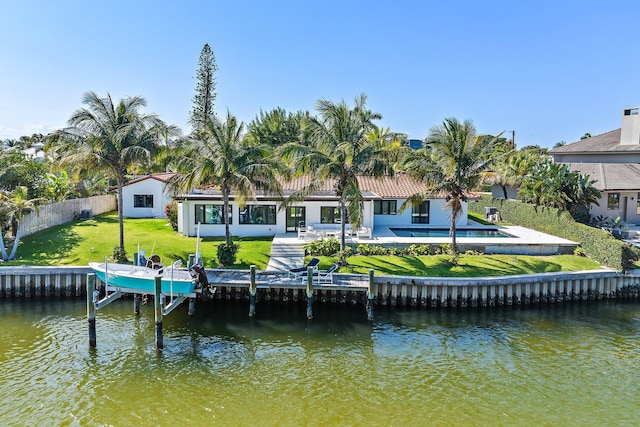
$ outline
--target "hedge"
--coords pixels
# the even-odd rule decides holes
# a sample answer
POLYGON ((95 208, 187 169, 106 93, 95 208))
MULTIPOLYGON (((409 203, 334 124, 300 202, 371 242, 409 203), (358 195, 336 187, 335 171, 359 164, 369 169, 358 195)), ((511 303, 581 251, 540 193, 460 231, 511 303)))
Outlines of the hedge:
POLYGON ((627 243, 616 239, 607 231, 576 222, 568 212, 552 208, 541 207, 515 200, 496 199, 484 194, 477 202, 470 202, 468 209, 471 212, 479 213, 484 215, 485 207, 495 207, 499 210, 502 220, 541 232, 553 235, 579 243, 587 256, 602 264, 620 271, 627 271, 633 267, 633 263, 638 259, 639 253, 638 249, 627 243))

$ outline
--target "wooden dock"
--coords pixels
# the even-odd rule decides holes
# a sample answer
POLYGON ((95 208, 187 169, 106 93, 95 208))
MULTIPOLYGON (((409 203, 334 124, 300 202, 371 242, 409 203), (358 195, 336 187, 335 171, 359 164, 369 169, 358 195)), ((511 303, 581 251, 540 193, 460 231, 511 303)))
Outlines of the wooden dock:
MULTIPOLYGON (((313 283, 311 289, 315 302, 326 302, 364 304, 370 302, 376 306, 405 306, 430 308, 485 307, 547 303, 582 300, 639 298, 640 292, 640 273, 625 274, 609 270, 481 278, 440 278, 374 275, 371 279, 366 275, 334 274, 332 283, 313 283)), ((93 271, 87 267, 0 267, 0 298, 23 297, 78 297, 86 295, 87 274, 93 271)), ((212 299, 248 301, 253 291, 254 302, 267 301, 305 301, 309 290, 307 281, 289 278, 287 272, 255 271, 255 289, 251 290, 251 274, 249 270, 242 271, 214 269, 207 271, 209 282, 217 289, 212 299)), ((97 280, 96 289, 104 294, 104 284, 97 280)))

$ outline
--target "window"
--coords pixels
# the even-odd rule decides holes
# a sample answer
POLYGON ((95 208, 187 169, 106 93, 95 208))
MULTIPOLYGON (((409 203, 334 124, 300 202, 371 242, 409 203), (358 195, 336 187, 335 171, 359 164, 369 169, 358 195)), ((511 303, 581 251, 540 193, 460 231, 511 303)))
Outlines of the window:
POLYGON ((412 223, 417 224, 429 224, 429 205, 430 207, 429 201, 425 201, 421 203, 414 203, 412 207, 412 223))
POLYGON ((240 212, 239 223, 242 224, 265 224, 276 225, 276 205, 248 205, 240 212))
MULTIPOLYGON (((195 207, 195 223, 210 224, 224 224, 224 209, 222 204, 208 205, 201 204, 197 204, 195 207)), ((230 217, 229 224, 232 224, 232 205, 229 205, 229 211, 230 217)))
MULTIPOLYGON (((341 221, 340 208, 337 206, 325 206, 320 208, 321 218, 321 223, 331 224, 334 223, 340 223, 341 221)), ((346 223, 349 223, 348 215, 348 211, 345 212, 346 216, 346 223)))
POLYGON ((375 200, 374 203, 374 214, 387 215, 395 215, 397 212, 397 200, 375 200))
POLYGON ((636 200, 636 214, 639 215, 640 215, 640 191, 637 195, 636 200))
POLYGON ((153 208, 153 195, 134 195, 134 208, 153 208))
POLYGON ((619 202, 620 194, 618 193, 609 193, 608 195, 607 208, 609 210, 618 210, 619 208, 619 202))

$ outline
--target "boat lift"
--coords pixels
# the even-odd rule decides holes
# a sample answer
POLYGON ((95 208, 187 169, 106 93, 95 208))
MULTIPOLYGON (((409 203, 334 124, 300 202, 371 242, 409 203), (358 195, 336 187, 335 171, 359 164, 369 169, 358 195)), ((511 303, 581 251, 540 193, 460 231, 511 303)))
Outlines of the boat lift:
POLYGON ((100 292, 95 288, 96 278, 95 272, 87 274, 87 312, 89 331, 89 343, 90 347, 96 347, 95 311, 105 307, 127 293, 134 294, 134 310, 135 314, 140 314, 140 303, 141 295, 153 295, 155 303, 156 343, 156 349, 160 351, 163 347, 162 326, 163 316, 167 315, 185 301, 189 299, 189 315, 195 314, 195 304, 197 293, 201 293, 201 289, 195 289, 194 292, 187 293, 173 294, 172 286, 168 295, 161 291, 161 276, 157 275, 154 279, 154 293, 139 289, 109 286, 108 281, 108 270, 105 273, 105 286, 106 294, 104 298, 99 299, 100 292), (169 295, 169 304, 166 304, 166 299, 169 295))

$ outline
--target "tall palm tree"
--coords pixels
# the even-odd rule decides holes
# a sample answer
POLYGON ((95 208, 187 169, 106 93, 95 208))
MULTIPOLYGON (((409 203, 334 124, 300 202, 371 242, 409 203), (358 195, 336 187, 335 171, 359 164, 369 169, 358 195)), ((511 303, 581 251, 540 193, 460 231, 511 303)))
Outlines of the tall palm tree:
POLYGON ((363 200, 357 177, 363 175, 378 177, 393 174, 393 156, 389 146, 388 132, 381 132, 372 121, 382 118, 380 114, 372 112, 366 108, 366 97, 363 93, 355 101, 354 107, 350 108, 344 101, 337 104, 324 99, 319 100, 316 105, 320 117, 310 117, 305 120, 303 126, 303 143, 293 142, 284 145, 280 152, 282 159, 291 165, 295 175, 308 175, 313 177, 312 181, 292 194, 284 204, 289 204, 302 200, 317 191, 328 182, 335 181, 334 187, 339 203, 341 222, 341 252, 345 247, 345 228, 347 216, 352 226, 359 227, 362 221, 363 200))
POLYGON ((122 191, 128 168, 140 161, 149 162, 152 155, 167 132, 177 135, 177 129, 168 126, 154 114, 142 114, 139 109, 146 106, 146 100, 140 96, 124 98, 115 106, 109 94, 105 98, 101 98, 92 91, 83 95, 83 102, 88 107, 76 110, 68 121, 69 127, 58 132, 58 139, 62 142, 56 148, 61 167, 70 166, 79 168, 88 173, 102 173, 117 181, 120 245, 120 250, 124 252, 123 204, 122 191))
POLYGON ((225 122, 214 119, 207 120, 206 125, 183 143, 181 156, 177 164, 178 173, 169 183, 176 191, 189 192, 194 188, 206 186, 217 186, 222 193, 226 244, 232 244, 229 223, 229 209, 230 195, 234 193, 235 201, 243 207, 248 199, 256 199, 257 191, 264 190, 278 196, 282 194, 276 174, 283 168, 274 159, 270 147, 263 145, 249 145, 243 143, 244 122, 238 123, 235 117, 228 112, 225 122))
POLYGON ((462 212, 462 203, 467 201, 469 193, 478 189, 482 179, 483 173, 492 161, 497 158, 490 156, 497 137, 489 141, 477 136, 475 127, 471 121, 467 120, 461 122, 454 118, 446 118, 442 124, 432 128, 426 140, 424 149, 409 152, 403 163, 403 168, 409 175, 426 184, 426 189, 410 198, 401 206, 401 210, 405 209, 412 203, 421 201, 435 196, 440 197, 444 196, 447 202, 445 207, 449 212, 451 220, 450 235, 452 239, 451 252, 457 255, 457 246, 455 233, 457 220, 462 212))

